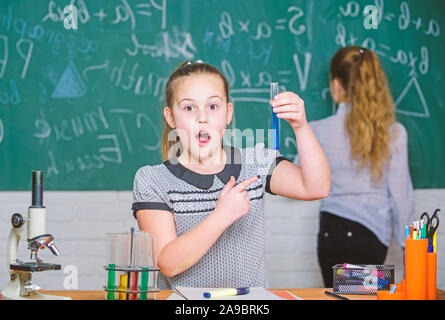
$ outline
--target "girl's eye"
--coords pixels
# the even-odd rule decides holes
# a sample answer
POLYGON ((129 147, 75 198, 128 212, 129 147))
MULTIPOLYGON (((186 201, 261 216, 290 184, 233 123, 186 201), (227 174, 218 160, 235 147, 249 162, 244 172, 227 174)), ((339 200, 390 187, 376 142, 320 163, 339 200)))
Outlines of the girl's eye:
POLYGON ((209 107, 211 110, 214 110, 218 108, 218 105, 216 104, 210 104, 209 107))
POLYGON ((189 105, 188 105, 183 108, 187 111, 192 111, 193 109, 193 107, 189 105))

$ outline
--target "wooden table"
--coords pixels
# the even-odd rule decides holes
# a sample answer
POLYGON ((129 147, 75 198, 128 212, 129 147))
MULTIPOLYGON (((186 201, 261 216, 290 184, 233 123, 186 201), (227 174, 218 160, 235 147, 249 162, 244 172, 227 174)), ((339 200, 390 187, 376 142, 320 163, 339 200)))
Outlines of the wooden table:
MULTIPOLYGON (((73 300, 106 300, 106 295, 105 291, 101 290, 63 290, 61 291, 42 291, 42 293, 61 296, 65 296, 69 297, 73 300)), ((270 291, 288 291, 296 296, 306 300, 337 300, 323 293, 327 290, 332 292, 332 288, 304 288, 302 289, 270 289, 270 291)), ((353 300, 377 300, 376 295, 341 295, 353 300)), ((165 300, 174 292, 170 290, 162 290, 156 294, 155 300, 165 300)), ((445 300, 445 291, 437 288, 437 300, 445 300)))

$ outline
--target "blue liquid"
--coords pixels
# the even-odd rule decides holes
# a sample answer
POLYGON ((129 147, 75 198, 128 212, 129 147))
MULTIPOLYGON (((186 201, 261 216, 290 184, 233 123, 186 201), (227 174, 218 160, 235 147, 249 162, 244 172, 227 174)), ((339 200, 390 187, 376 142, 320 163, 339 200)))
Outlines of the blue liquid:
MULTIPOLYGON (((279 150, 280 146, 279 145, 279 118, 277 118, 277 114, 272 110, 272 125, 273 145, 273 149, 278 150, 279 150)), ((278 83, 276 82, 271 82, 270 85, 270 98, 273 99, 278 93, 278 83)))
POLYGON ((274 144, 273 145, 273 149, 278 150, 280 149, 280 146, 279 141, 280 143, 279 134, 279 118, 277 118, 277 114, 276 113, 272 111, 272 122, 273 140, 274 144))

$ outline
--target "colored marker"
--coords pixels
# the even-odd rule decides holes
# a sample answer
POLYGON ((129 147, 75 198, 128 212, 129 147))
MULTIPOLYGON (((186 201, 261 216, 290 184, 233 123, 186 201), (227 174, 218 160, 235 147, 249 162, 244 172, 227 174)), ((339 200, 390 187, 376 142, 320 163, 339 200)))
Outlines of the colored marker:
POLYGON ((343 264, 343 268, 354 269, 366 269, 366 267, 356 265, 345 263, 343 264))
POLYGON ((250 288, 248 287, 242 287, 240 288, 231 288, 215 290, 204 292, 203 295, 206 298, 214 298, 231 296, 242 295, 248 294, 250 292, 250 288))
POLYGON ((437 230, 433 235, 433 252, 436 253, 437 243, 437 239, 436 234, 437 236, 437 230))
POLYGON ((414 221, 413 224, 413 239, 416 239, 417 233, 417 221, 414 221), (416 231, 416 235, 415 237, 415 233, 416 231))
MULTIPOLYGON (((276 113, 272 111, 272 123, 273 139, 274 143, 273 145, 273 149, 278 150, 280 149, 279 140, 279 120, 276 113)), ((274 98, 278 93, 278 82, 271 82, 270 85, 270 99, 273 100, 274 98)))
POLYGON ((410 230, 408 226, 405 226, 405 237, 407 240, 410 236, 410 230))
POLYGON ((344 297, 340 295, 333 293, 334 292, 325 291, 324 293, 327 295, 331 296, 337 299, 344 300, 349 300, 349 298, 344 297))
POLYGON ((343 264, 343 268, 348 269, 357 269, 361 271, 349 271, 349 275, 352 276, 365 276, 369 274, 377 276, 383 278, 383 273, 384 272, 373 269, 368 269, 367 267, 356 265, 345 263, 343 264))
POLYGON ((421 239, 425 239, 425 232, 424 223, 422 219, 420 222, 421 238, 421 239))
POLYGON ((376 287, 376 283, 379 289, 389 288, 389 281, 385 279, 379 278, 381 277, 373 278, 369 278, 369 276, 362 275, 364 276, 363 277, 359 277, 357 276, 348 278, 348 277, 341 278, 337 278, 342 285, 359 285, 372 287, 376 287))

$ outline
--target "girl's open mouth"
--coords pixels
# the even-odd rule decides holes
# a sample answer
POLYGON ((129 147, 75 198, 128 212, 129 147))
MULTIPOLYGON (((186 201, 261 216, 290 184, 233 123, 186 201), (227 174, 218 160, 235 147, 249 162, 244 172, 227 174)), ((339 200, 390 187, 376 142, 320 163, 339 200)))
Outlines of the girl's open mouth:
POLYGON ((200 131, 196 137, 200 146, 205 146, 210 142, 211 138, 211 136, 207 133, 209 132, 204 131, 200 131))

